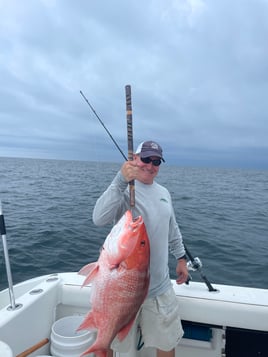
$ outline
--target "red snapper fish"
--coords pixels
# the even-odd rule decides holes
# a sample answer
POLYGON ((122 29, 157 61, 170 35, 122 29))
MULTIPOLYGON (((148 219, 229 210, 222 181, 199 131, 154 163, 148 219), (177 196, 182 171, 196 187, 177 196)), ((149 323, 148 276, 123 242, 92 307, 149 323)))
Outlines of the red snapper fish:
POLYGON ((95 342, 81 355, 83 356, 90 353, 94 353, 100 357, 105 357, 111 343, 116 336, 121 341, 126 337, 134 322, 137 314, 148 292, 149 282, 150 245, 143 220, 141 216, 137 217, 133 221, 131 212, 128 210, 113 228, 107 237, 103 245, 98 261, 87 265, 80 270, 78 274, 87 275, 83 285, 84 286, 92 282, 91 301, 91 309, 77 330, 90 329, 98 330, 95 342))

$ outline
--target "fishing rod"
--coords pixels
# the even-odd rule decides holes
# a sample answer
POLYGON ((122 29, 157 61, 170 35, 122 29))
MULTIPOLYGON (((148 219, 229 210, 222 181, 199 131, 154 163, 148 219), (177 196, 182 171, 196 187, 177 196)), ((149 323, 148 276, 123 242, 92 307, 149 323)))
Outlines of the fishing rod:
MULTIPOLYGON (((131 90, 131 86, 126 84, 125 88, 126 102, 126 107, 127 127, 128 148, 128 160, 131 161, 133 160, 133 136, 132 115, 132 107, 131 90)), ((130 208, 132 211, 135 206, 135 182, 136 181, 132 180, 129 183, 130 203, 130 208)))
MULTIPOLYGON (((215 292, 218 291, 217 289, 213 288, 213 287, 205 275, 202 271, 202 264, 201 260, 197 257, 194 258, 185 245, 184 243, 184 246, 186 253, 190 260, 187 264, 188 270, 197 271, 198 271, 201 277, 207 286, 209 291, 211 292, 215 292)), ((188 284, 190 279, 191 281, 191 277, 188 281, 188 284)))
POLYGON ((119 151, 125 159, 125 160, 129 160, 127 158, 115 140, 108 129, 107 128, 103 122, 97 114, 96 112, 85 96, 81 90, 80 89, 80 93, 95 115, 107 133, 119 151))
MULTIPOLYGON (((128 159, 125 155, 115 140, 110 132, 107 128, 90 103, 82 91, 80 89, 80 93, 105 130, 115 145, 126 161, 129 160, 129 161, 133 160, 133 137, 132 114, 132 107, 131 90, 131 86, 129 85, 125 85, 126 105, 127 128, 128 148, 128 159)), ((130 208, 132 209, 135 205, 135 185, 134 180, 129 181, 130 197, 130 208)))
MULTIPOLYGON (((132 112, 131 93, 131 89, 130 85, 125 85, 126 101, 127 124, 128 136, 128 154, 129 158, 127 158, 107 128, 85 96, 80 89, 80 93, 101 124, 104 128, 115 145, 126 161, 133 159, 133 145, 132 122, 132 112)), ((201 268, 202 266, 201 260, 198 257, 194 258, 184 244, 186 254, 190 260, 187 264, 188 269, 195 271, 197 270, 207 286, 210 292, 218 290, 214 289, 206 277, 203 273, 201 268)), ((130 204, 133 209, 135 204, 134 181, 133 179, 133 186, 129 186, 130 188, 130 199, 131 203, 130 204)), ((187 283, 189 283, 189 279, 187 283)))

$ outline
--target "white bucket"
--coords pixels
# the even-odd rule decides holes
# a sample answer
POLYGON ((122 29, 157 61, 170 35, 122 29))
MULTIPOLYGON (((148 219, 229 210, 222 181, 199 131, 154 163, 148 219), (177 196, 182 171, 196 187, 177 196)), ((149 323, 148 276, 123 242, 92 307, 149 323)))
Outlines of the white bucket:
POLYGON ((51 338, 51 344, 50 351, 53 356, 58 357, 80 357, 81 354, 86 351, 93 342, 94 341, 95 333, 91 331, 77 331, 77 329, 84 319, 84 317, 75 315, 73 316, 68 316, 60 319, 55 322, 52 327, 51 338))
POLYGON ((10 347, 5 342, 1 341, 0 342, 0 356, 11 357, 13 357, 13 353, 10 347))

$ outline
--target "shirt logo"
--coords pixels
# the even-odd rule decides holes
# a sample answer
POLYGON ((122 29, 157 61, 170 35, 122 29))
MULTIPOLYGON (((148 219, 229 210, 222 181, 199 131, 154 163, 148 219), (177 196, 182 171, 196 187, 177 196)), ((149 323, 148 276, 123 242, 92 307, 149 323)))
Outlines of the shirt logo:
POLYGON ((165 198, 161 198, 160 201, 162 201, 168 203, 168 202, 165 198))

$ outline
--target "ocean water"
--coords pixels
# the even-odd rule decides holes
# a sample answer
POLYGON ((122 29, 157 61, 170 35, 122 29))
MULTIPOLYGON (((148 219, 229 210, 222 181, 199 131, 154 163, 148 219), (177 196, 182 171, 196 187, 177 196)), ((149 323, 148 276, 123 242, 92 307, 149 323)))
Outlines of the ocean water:
MULTIPOLYGON (((7 158, 0 158, 0 194, 7 232, 6 236, 13 278, 14 283, 43 274, 70 271, 77 271, 84 265, 98 259, 99 249, 112 227, 96 228, 92 221, 92 212, 96 200, 110 182, 120 167, 120 164, 88 162, 7 158)), ((171 193, 177 219, 187 248, 194 257, 198 256, 203 264, 202 271, 211 283, 246 286, 268 289, 268 171, 175 167, 164 164, 161 168, 157 181, 167 187, 171 193)), ((0 246, 0 289, 7 287, 7 283, 2 243, 0 246)), ((170 277, 175 278, 175 260, 170 257, 170 277)), ((202 281, 199 272, 191 272, 194 281, 202 281)))

